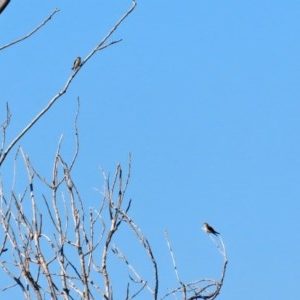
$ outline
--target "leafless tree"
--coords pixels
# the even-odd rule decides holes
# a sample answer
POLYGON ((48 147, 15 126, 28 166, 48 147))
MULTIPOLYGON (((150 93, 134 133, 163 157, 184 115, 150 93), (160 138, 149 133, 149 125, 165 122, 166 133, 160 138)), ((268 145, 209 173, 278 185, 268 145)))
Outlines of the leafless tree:
MULTIPOLYGON (((119 270, 109 270, 109 256, 114 255, 122 261, 127 266, 130 273, 126 290, 124 290, 124 299, 133 299, 140 295, 143 299, 147 293, 153 299, 159 299, 158 287, 160 282, 158 275, 158 266, 150 244, 130 215, 131 200, 126 201, 125 197, 129 182, 131 171, 131 157, 129 157, 129 164, 127 174, 124 179, 122 166, 118 164, 114 175, 111 181, 105 175, 105 186, 98 207, 87 208, 79 192, 71 174, 78 152, 78 139, 73 159, 68 165, 61 156, 61 139, 54 158, 52 176, 49 182, 40 174, 36 170, 23 150, 19 148, 15 160, 17 166, 18 156, 22 157, 27 175, 29 188, 25 188, 19 196, 12 190, 9 198, 4 196, 4 188, 0 187, 1 194, 0 205, 0 222, 4 235, 0 245, 0 266, 14 283, 2 290, 18 287, 22 290, 25 299, 57 299, 61 297, 65 299, 96 299, 100 297, 104 299, 113 299, 115 290, 119 291, 120 287, 114 285, 110 275, 119 270), (134 235, 145 253, 152 267, 151 278, 145 279, 134 265, 114 242, 122 225, 128 227, 134 235), (41 196, 37 196, 36 188, 40 183, 48 190, 41 196), (7 259, 6 251, 10 249, 11 260, 7 259)), ((179 273, 169 239, 166 233, 166 238, 179 286, 172 289, 160 299, 165 299, 180 293, 182 299, 215 299, 218 295, 223 284, 227 262, 227 257, 224 244, 222 240, 220 245, 216 245, 224 259, 220 280, 208 279, 202 279, 191 282, 183 282, 180 278, 179 273)))
MULTIPOLYGON (((5 120, 0 126, 2 135, 0 149, 0 167, 7 159, 9 153, 15 148, 13 183, 8 193, 0 177, 0 267, 12 283, 2 287, 2 291, 19 288, 25 299, 104 299, 108 300, 120 298, 119 294, 125 299, 143 298, 162 299, 177 297, 184 299, 216 299, 223 285, 228 261, 224 243, 221 237, 217 240, 212 239, 223 258, 220 279, 201 279, 185 283, 180 277, 171 243, 166 232, 166 240, 171 257, 178 285, 164 295, 159 296, 159 286, 162 282, 159 278, 159 269, 150 243, 139 227, 130 216, 131 199, 126 197, 131 174, 131 155, 125 177, 122 165, 118 164, 112 179, 104 173, 104 187, 95 205, 87 206, 73 178, 73 170, 79 152, 78 116, 80 109, 80 100, 74 122, 75 150, 70 161, 65 160, 61 150, 63 138, 59 140, 56 153, 54 155, 51 178, 47 180, 48 176, 40 173, 37 167, 32 164, 29 156, 21 146, 15 147, 22 138, 66 91, 84 64, 90 60, 95 53, 122 40, 107 41, 136 7, 136 1, 132 0, 132 5, 106 35, 90 52, 84 59, 80 59, 74 66, 74 71, 64 84, 60 91, 50 99, 48 103, 10 143, 6 143, 7 137, 6 133, 11 121, 11 112, 7 103, 5 120), (124 228, 133 235, 151 268, 146 276, 124 252, 124 247, 118 244, 119 233, 124 228), (116 270, 110 265, 113 257, 128 270, 128 278, 124 278, 125 284, 124 290, 117 285, 115 279, 116 270), (19 190, 18 175, 21 171, 27 176, 22 178, 23 189, 19 190)), ((59 10, 56 9, 38 26, 27 35, 0 47, 0 51, 30 37, 46 25, 59 10)), ((2 1, 0 5, 0 14, 5 8, 9 1, 2 1)))

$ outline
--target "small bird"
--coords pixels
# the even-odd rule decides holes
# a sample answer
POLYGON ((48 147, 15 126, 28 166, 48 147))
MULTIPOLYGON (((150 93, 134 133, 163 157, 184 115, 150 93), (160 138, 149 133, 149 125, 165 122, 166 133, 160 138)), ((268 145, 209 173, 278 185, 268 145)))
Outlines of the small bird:
POLYGON ((75 60, 73 65, 72 70, 76 71, 81 65, 81 57, 78 56, 75 60))
POLYGON ((214 230, 215 229, 211 227, 208 223, 204 223, 203 226, 203 230, 207 233, 216 235, 220 234, 220 233, 214 230))

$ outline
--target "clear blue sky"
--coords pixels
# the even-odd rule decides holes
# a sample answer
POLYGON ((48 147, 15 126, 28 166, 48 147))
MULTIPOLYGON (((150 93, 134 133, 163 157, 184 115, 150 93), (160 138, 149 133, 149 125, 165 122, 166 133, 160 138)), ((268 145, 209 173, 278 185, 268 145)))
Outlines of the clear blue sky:
MULTIPOLYGON (((101 189, 103 185, 101 167, 112 174, 119 161, 126 169, 128 153, 132 152, 132 178, 128 194, 133 200, 131 214, 149 239, 160 265, 161 295, 175 284, 171 264, 163 234, 164 230, 168 229, 183 280, 193 280, 204 277, 221 276, 221 258, 213 244, 200 228, 206 220, 220 232, 227 248, 229 263, 225 282, 219 299, 297 299, 296 288, 299 281, 300 179, 300 44, 299 39, 300 17, 300 1, 293 1, 160 1, 138 1, 138 7, 114 35, 114 39, 124 38, 122 42, 99 53, 83 67, 67 92, 29 134, 22 139, 21 144, 42 172, 51 176, 51 166, 60 134, 65 133, 64 152, 67 158, 73 151, 73 124, 77 96, 82 100, 79 120, 80 154, 74 173, 83 194, 96 199, 95 187, 101 189)), ((72 62, 77 55, 85 57, 130 5, 131 1, 93 1, 83 4, 78 1, 13 1, 0 17, 0 46, 27 33, 38 24, 57 6, 61 11, 44 28, 33 37, 0 53, 0 116, 3 121, 5 102, 9 101, 13 116, 8 138, 12 138, 62 88, 71 72, 72 62)))

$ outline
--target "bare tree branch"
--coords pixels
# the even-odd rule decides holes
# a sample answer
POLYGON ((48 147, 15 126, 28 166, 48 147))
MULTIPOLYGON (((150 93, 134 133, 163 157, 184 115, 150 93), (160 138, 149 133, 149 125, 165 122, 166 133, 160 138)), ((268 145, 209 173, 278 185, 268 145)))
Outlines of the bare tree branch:
POLYGON ((9 108, 8 103, 6 103, 6 120, 0 125, 0 129, 2 133, 2 141, 0 151, 0 157, 1 157, 3 150, 5 146, 6 136, 6 130, 10 123, 11 115, 9 108))
MULTIPOLYGON (((111 183, 109 176, 104 176, 105 183, 103 193, 96 204, 88 208, 86 198, 82 198, 73 176, 74 167, 79 151, 78 117, 80 109, 79 97, 74 126, 75 144, 73 154, 70 159, 66 159, 62 153, 63 134, 59 139, 49 180, 34 167, 25 151, 20 146, 17 150, 14 159, 12 186, 8 197, 5 196, 2 179, 0 176, 0 227, 3 233, 0 240, 0 268, 13 281, 1 290, 4 291, 14 288, 19 288, 25 299, 82 299, 89 300, 98 299, 113 300, 120 287, 115 285, 115 276, 119 270, 111 267, 111 258, 119 258, 118 263, 124 265, 129 274, 124 280, 124 291, 126 300, 134 299, 145 294, 150 295, 153 300, 158 300, 160 282, 157 262, 150 244, 138 225, 134 222, 129 213, 132 201, 125 199, 131 176, 131 155, 129 155, 128 171, 124 178, 122 166, 118 163, 111 183), (125 226, 136 239, 136 244, 145 256, 149 264, 150 273, 143 277, 141 272, 124 253, 119 246, 114 245, 125 226), (23 167, 19 167, 20 159, 23 167)), ((2 138, 0 153, 0 167, 11 150, 30 129, 51 107, 56 101, 66 93, 74 78, 84 65, 97 52, 123 40, 108 40, 137 5, 135 0, 131 0, 132 5, 88 55, 82 61, 79 56, 72 73, 60 90, 48 103, 6 147, 6 133, 11 119, 10 108, 6 104, 6 119, 0 127, 2 138)), ((178 296, 185 300, 200 299, 214 300, 219 294, 223 285, 228 261, 225 246, 221 236, 217 239, 210 237, 223 258, 223 264, 220 279, 204 278, 185 283, 181 277, 167 232, 164 232, 177 281, 176 286, 160 299, 178 296)), ((57 8, 47 19, 29 34, 0 48, 0 50, 24 40, 32 35, 45 25, 58 10, 57 8)), ((10 1, 0 0, 0 14, 10 1)))
POLYGON ((67 90, 74 78, 82 67, 96 52, 101 50, 119 41, 112 42, 107 45, 103 45, 107 40, 115 31, 128 15, 133 11, 136 6, 136 1, 132 0, 132 6, 121 18, 112 28, 106 36, 102 40, 92 51, 84 60, 78 68, 74 69, 74 71, 68 79, 65 85, 49 102, 30 122, 15 138, 3 152, 0 158, 0 166, 1 166, 7 155, 15 145, 29 130, 33 126, 51 107, 59 98, 67 92, 67 90))
POLYGON ((221 243, 221 247, 210 234, 210 237, 216 246, 223 258, 223 265, 222 270, 221 277, 219 281, 212 279, 203 279, 197 280, 193 282, 185 283, 180 279, 179 272, 175 260, 175 258, 167 232, 165 232, 165 235, 168 247, 171 257, 176 277, 179 283, 179 287, 172 289, 171 291, 164 295, 162 299, 164 299, 170 296, 174 296, 178 293, 182 293, 182 299, 187 300, 203 299, 212 300, 216 299, 220 292, 223 285, 224 280, 228 261, 225 246, 220 235, 219 239, 221 243), (213 289, 213 291, 210 290, 213 289))
POLYGON ((112 35, 117 29, 120 25, 128 16, 128 15, 132 13, 135 8, 137 4, 135 0, 132 0, 132 6, 120 19, 111 29, 108 33, 93 50, 88 55, 84 60, 82 63, 82 65, 86 62, 98 51, 102 50, 111 45, 117 43, 121 41, 121 40, 110 42, 110 43, 105 45, 105 43, 112 35))
MULTIPOLYGON (((47 294, 53 299, 75 299, 79 297, 83 299, 95 299, 101 297, 108 300, 113 300, 114 290, 119 288, 114 286, 111 276, 114 270, 109 270, 109 259, 110 251, 125 263, 130 272, 126 293, 126 299, 133 299, 149 292, 154 300, 158 300, 158 288, 159 284, 158 267, 150 243, 129 215, 130 199, 126 206, 124 196, 128 188, 131 175, 131 156, 130 156, 127 179, 123 180, 123 171, 120 164, 117 165, 112 185, 105 183, 104 198, 97 209, 91 208, 88 213, 75 184, 69 165, 62 157, 61 150, 62 139, 60 139, 54 162, 52 184, 46 183, 43 177, 33 168, 27 155, 19 148, 18 154, 22 154, 25 167, 28 177, 29 189, 25 188, 18 198, 12 190, 10 201, 4 198, 1 184, 0 221, 5 237, 2 243, 2 249, 12 248, 13 261, 3 260, 0 254, 0 266, 4 272, 14 280, 15 284, 5 287, 4 290, 18 286, 23 292, 25 299, 31 299, 33 294, 36 299, 42 299, 43 295, 47 294), (117 246, 111 243, 116 239, 121 226, 127 226, 133 233, 148 256, 153 270, 150 281, 144 278, 117 246), (41 206, 43 202, 39 201, 34 189, 37 185, 37 178, 51 193, 51 199, 43 195, 46 210, 41 206), (43 219, 50 220, 45 229, 43 219), (103 285, 99 284, 99 278, 103 279, 103 285)), ((163 296, 161 300, 179 294, 184 300, 201 299, 213 300, 218 296, 222 287, 228 261, 224 243, 220 236, 220 243, 211 237, 224 260, 222 273, 219 280, 206 278, 186 283, 181 279, 169 238, 166 232, 166 237, 175 272, 179 285, 163 296)), ((16 188, 17 169, 16 169, 12 188, 16 188)))
MULTIPOLYGON (((58 12, 59 12, 59 9, 56 8, 44 21, 33 30, 31 32, 24 36, 3 46, 0 47, 0 51, 4 49, 20 42, 28 38, 38 31, 40 29, 58 12)), ((0 6, 0 14, 1 12, 1 4, 0 6)), ((7 2, 6 6, 8 4, 7 2)))

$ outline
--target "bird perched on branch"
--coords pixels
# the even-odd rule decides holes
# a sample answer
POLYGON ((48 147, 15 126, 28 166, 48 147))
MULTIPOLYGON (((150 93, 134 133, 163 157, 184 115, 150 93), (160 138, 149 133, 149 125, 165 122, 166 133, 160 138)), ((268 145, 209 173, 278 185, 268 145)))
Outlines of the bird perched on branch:
POLYGON ((208 223, 204 223, 203 226, 203 230, 207 233, 217 235, 220 233, 216 231, 215 231, 213 227, 211 227, 208 223))
POLYGON ((75 60, 73 65, 72 70, 76 71, 81 65, 81 57, 78 56, 75 60))

